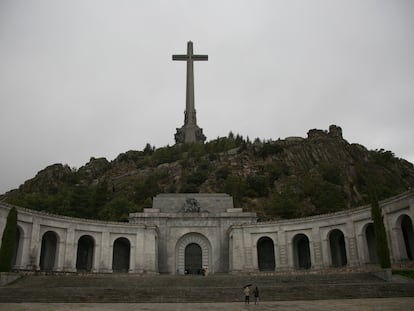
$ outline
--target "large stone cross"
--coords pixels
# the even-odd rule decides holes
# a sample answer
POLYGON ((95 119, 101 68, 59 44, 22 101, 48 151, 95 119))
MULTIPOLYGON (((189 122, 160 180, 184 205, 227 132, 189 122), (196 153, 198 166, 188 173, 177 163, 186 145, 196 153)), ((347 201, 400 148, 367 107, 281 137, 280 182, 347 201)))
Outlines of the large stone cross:
POLYGON ((177 129, 177 133, 175 137, 177 143, 183 143, 204 142, 205 137, 202 133, 202 129, 198 128, 196 120, 196 113, 194 101, 194 76, 193 61, 208 61, 208 55, 197 55, 193 54, 193 44, 190 40, 187 44, 187 55, 173 55, 172 58, 175 61, 187 61, 186 95, 186 105, 184 125, 181 129, 177 129))

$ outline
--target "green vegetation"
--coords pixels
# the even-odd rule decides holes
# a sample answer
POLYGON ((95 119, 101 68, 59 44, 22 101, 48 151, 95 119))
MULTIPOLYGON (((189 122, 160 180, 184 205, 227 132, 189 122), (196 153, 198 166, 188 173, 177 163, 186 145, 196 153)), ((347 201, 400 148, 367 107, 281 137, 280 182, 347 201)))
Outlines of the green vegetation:
POLYGON ((401 193, 414 185, 414 169, 412 164, 394 157, 392 152, 382 150, 370 151, 359 145, 351 145, 340 139, 336 141, 331 138, 290 142, 284 141, 263 141, 257 138, 252 142, 238 134, 230 132, 227 137, 219 137, 204 144, 183 144, 158 148, 147 143, 142 151, 126 151, 110 162, 104 158, 93 158, 84 166, 78 169, 71 169, 68 165, 54 164, 39 172, 35 178, 27 181, 18 189, 5 194, 2 198, 12 204, 41 211, 76 217, 116 221, 127 221, 129 213, 141 211, 152 206, 152 198, 160 193, 172 193, 223 192, 233 196, 235 206, 257 212, 260 221, 301 217, 334 212, 370 203, 370 190, 367 180, 375 180, 379 200, 401 193))
POLYGON ((407 277, 413 279, 414 279, 414 269, 398 270, 394 270, 393 268, 392 273, 394 274, 403 275, 401 276, 407 277))
POLYGON ((378 202, 375 191, 372 191, 371 196, 371 211, 372 219, 374 224, 375 240, 376 250, 379 261, 382 268, 390 268, 391 264, 388 243, 386 232, 383 220, 383 216, 380 208, 378 202))
POLYGON ((17 213, 16 208, 13 207, 9 212, 7 219, 6 225, 3 232, 2 241, 0 249, 0 272, 10 272, 12 267, 12 263, 15 247, 16 242, 17 226, 17 213))

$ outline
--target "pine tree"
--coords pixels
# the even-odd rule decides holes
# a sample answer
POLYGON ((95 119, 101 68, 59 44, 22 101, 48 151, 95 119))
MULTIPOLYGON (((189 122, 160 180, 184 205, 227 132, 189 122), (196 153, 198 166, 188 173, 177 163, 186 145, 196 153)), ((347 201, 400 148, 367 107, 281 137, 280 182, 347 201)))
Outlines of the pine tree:
POLYGON ((381 267, 385 269, 391 267, 390 256, 387 237, 383 219, 383 216, 379 205, 377 196, 375 191, 371 191, 371 216, 374 224, 375 242, 377 255, 380 263, 381 267))
POLYGON ((3 232, 2 241, 0 249, 0 272, 10 272, 12 265, 12 258, 13 258, 16 241, 17 223, 17 211, 14 206, 9 212, 5 228, 3 232))

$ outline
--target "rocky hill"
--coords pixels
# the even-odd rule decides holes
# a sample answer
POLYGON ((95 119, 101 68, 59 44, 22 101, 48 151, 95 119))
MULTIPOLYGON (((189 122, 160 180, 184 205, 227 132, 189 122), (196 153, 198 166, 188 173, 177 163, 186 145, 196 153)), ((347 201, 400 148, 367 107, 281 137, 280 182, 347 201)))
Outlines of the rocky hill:
POLYGON ((148 144, 143 151, 129 151, 121 154, 112 161, 102 158, 91 158, 87 164, 76 170, 67 165, 55 164, 47 167, 17 189, 4 194, 1 199, 13 204, 33 209, 71 216, 126 221, 129 213, 139 211, 146 207, 151 207, 152 197, 159 193, 224 192, 233 196, 236 207, 257 212, 261 221, 282 218, 300 217, 348 209, 367 203, 369 190, 375 187, 380 199, 401 193, 414 185, 414 164, 395 157, 391 151, 380 150, 370 151, 358 144, 351 144, 342 138, 342 128, 332 125, 328 131, 314 129, 309 131, 307 138, 293 137, 275 141, 261 141, 257 139, 253 142, 231 132, 228 137, 218 138, 205 144, 179 145, 169 146, 157 149, 148 144))

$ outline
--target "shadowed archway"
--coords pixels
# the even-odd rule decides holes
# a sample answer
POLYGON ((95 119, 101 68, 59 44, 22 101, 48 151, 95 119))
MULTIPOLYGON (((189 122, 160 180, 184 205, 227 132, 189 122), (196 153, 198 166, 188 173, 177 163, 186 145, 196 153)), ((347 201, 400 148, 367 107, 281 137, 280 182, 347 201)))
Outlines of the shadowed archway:
POLYGON ((294 260, 295 268, 300 269, 310 269, 311 267, 311 261, 310 252, 309 241, 308 237, 304 234, 297 234, 293 239, 293 248, 294 260))
POLYGON ((176 270, 177 274, 184 274, 188 266, 189 260, 194 262, 190 265, 192 266, 194 265, 193 271, 197 270, 196 266, 200 267, 199 257, 201 256, 201 268, 206 268, 212 273, 214 273, 214 268, 211 264, 211 260, 212 254, 211 246, 209 240, 203 235, 195 232, 186 234, 179 239, 176 245, 176 270))
POLYGON ((411 219, 408 215, 404 215, 401 219, 401 229, 403 236, 405 249, 407 257, 405 257, 409 260, 413 260, 414 258, 414 240, 413 225, 411 219))
POLYGON ((330 232, 329 237, 329 241, 331 257, 331 263, 333 267, 338 267, 343 266, 347 264, 347 259, 345 241, 344 235, 341 230, 337 229, 335 229, 330 232))
POLYGON ((79 271, 85 271, 89 272, 91 271, 93 266, 94 248, 95 244, 94 240, 91 236, 87 235, 82 235, 84 236, 80 237, 78 241, 77 254, 76 269, 79 271))
POLYGON ((187 274, 199 274, 201 273, 202 265, 202 251, 201 247, 197 244, 195 243, 191 243, 186 246, 185 251, 185 270, 187 274))
POLYGON ((129 240, 123 237, 120 237, 114 241, 113 248, 113 253, 112 270, 115 272, 127 272, 129 271, 130 263, 130 248, 131 248, 129 240))
POLYGON ((257 245, 258 267, 260 271, 274 271, 275 269, 275 260, 274 243, 272 239, 268 237, 262 237, 258 240, 257 245))
POLYGON ((52 231, 48 231, 43 235, 42 240, 41 249, 40 262, 39 266, 41 271, 50 271, 54 270, 55 266, 56 257, 57 249, 58 237, 56 233, 52 231))
POLYGON ((365 230, 365 234, 366 242, 368 253, 368 262, 372 264, 378 264, 378 259, 376 251, 375 236, 374 227, 373 223, 369 223, 366 227, 365 230))

